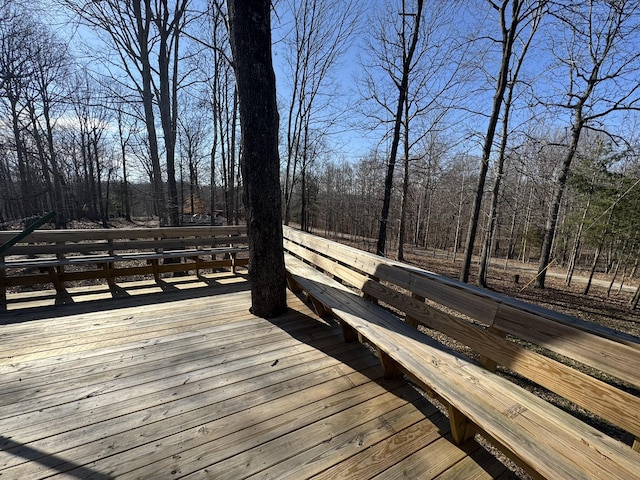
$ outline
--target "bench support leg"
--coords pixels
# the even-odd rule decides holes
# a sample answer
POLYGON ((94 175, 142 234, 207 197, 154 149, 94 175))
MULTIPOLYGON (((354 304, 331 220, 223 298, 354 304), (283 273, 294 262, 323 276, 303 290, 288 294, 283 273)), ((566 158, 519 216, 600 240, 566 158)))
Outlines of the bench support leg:
POLYGON ((290 291, 294 293, 298 293, 302 291, 302 289, 299 284, 295 281, 289 272, 287 270, 287 274, 286 276, 287 280, 287 284, 290 291))
POLYGON ((397 364, 387 353, 376 347, 378 354, 384 373, 384 379, 392 379, 400 377, 402 374, 397 364))
POLYGON ((108 262, 100 264, 101 268, 103 268, 107 282, 110 288, 113 289, 115 288, 115 282, 114 277, 112 271, 113 271, 114 263, 112 262, 108 262))
MULTIPOLYGON (((188 257, 194 264, 195 266, 196 276, 200 278, 200 257, 198 256, 194 256, 192 257, 188 257)), ((189 269, 188 270, 188 266, 186 266, 185 272, 188 273, 189 269)))
MULTIPOLYGON (((405 318, 405 322, 415 328, 417 328, 420 324, 419 320, 415 318, 408 314, 405 318)), ((420 302, 424 303, 426 299, 425 298, 424 296, 419 295, 415 293, 412 293, 412 298, 420 302)))
POLYGON ((324 304, 319 301, 314 297, 313 296, 309 296, 312 305, 314 310, 319 317, 323 317, 330 313, 330 311, 326 308, 324 304))
MULTIPOLYGON (((378 298, 368 293, 364 292, 362 296, 365 299, 375 304, 378 304, 378 298)), ((380 282, 379 281, 379 278, 371 275, 370 280, 376 283, 380 282)))
POLYGON ((61 277, 64 273, 64 266, 62 265, 58 267, 47 267, 46 270, 50 277, 52 285, 53 284, 57 294, 67 294, 64 283, 61 279, 61 277))
POLYGON ((345 322, 341 320, 340 319, 340 324, 344 340, 344 341, 348 343, 357 341, 358 340, 358 336, 357 331, 345 322))
POLYGON ((633 450, 639 452, 640 452, 640 438, 636 437, 634 440, 632 447, 633 450))
POLYGON ((447 403, 447 409, 449 417, 451 432, 453 439, 457 444, 461 444, 470 438, 475 434, 473 426, 463 414, 458 409, 447 403))
POLYGON ((409 325, 415 328, 416 328, 419 326, 420 322, 415 318, 411 316, 406 316, 405 318, 405 322, 409 325))
POLYGON ((159 262, 158 259, 152 259, 147 261, 150 262, 152 266, 154 278, 157 283, 160 283, 159 262))

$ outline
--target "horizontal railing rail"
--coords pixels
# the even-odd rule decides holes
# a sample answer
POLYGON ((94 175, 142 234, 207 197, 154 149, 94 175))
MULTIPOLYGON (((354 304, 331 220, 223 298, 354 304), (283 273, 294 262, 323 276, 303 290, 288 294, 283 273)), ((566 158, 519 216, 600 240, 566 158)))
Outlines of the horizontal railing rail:
MULTIPOLYGON (((0 258, 0 302, 5 310, 7 303, 7 289, 11 287, 23 287, 51 283, 59 293, 64 292, 69 282, 103 279, 112 287, 118 277, 148 276, 152 275, 158 282, 162 274, 229 267, 233 269, 248 264, 248 239, 245 226, 192 226, 180 227, 106 229, 46 230, 33 231, 8 247, 0 258)), ((15 232, 1 231, 0 245, 15 238, 15 232)))

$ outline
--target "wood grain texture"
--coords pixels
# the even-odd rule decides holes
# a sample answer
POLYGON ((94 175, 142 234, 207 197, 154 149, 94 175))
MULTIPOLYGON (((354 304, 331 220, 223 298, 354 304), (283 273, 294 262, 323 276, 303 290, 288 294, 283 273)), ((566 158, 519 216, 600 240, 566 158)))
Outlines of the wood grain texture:
MULTIPOLYGON (((320 319, 296 296, 289 294, 290 312, 269 322, 248 313, 250 297, 246 281, 228 274, 214 275, 220 293, 207 295, 168 294, 171 301, 136 305, 135 298, 110 301, 113 309, 92 311, 73 304, 55 310, 60 315, 29 318, 25 310, 23 321, 0 326, 3 360, 0 364, 0 478, 40 479, 54 475, 78 478, 173 478, 178 472, 191 478, 287 478, 307 478, 337 467, 368 450, 403 451, 398 460, 411 453, 432 457, 429 447, 447 432, 447 419, 402 380, 383 381, 377 357, 357 343, 343 343, 340 325, 320 319), (230 281, 246 284, 240 291, 226 291, 223 284, 230 281)), ((368 467, 373 474, 381 474, 392 462, 368 467)), ((493 459, 488 456, 477 468, 492 465, 493 459)), ((460 469, 452 455, 450 467, 460 469)), ((339 478, 363 478, 355 474, 339 478)))
POLYGON ((552 390, 636 435, 639 427, 640 398, 511 340, 505 333, 539 343, 546 348, 578 360, 637 385, 639 352, 629 336, 597 335, 598 328, 587 328, 579 321, 556 321, 552 315, 541 315, 501 297, 451 281, 441 281, 433 274, 288 229, 284 233, 291 243, 286 247, 313 266, 287 256, 288 268, 300 286, 341 320, 378 349, 384 365, 394 365, 449 406, 451 427, 455 439, 461 443, 472 430, 467 426, 475 426, 537 477, 545 478, 632 477, 640 470, 640 458, 632 448, 614 440, 509 381, 445 348, 419 332, 408 324, 419 322, 444 333, 470 347, 481 355, 490 367, 500 364, 552 390), (332 280, 332 265, 340 265, 340 269, 351 268, 358 274, 370 277, 353 291, 332 280), (424 299, 454 309, 476 321, 445 313, 425 303, 424 299), (400 311, 409 323, 378 307, 366 299, 377 300, 400 311), (623 360, 618 354, 631 359, 631 367, 615 365, 623 360), (313 268, 316 263, 330 275, 325 275, 313 268))
POLYGON ((634 385, 640 388, 640 351, 637 347, 622 343, 581 330, 565 324, 561 324, 549 319, 526 312, 521 311, 506 305, 501 305, 492 324, 509 333, 542 346, 550 350, 581 362, 634 385))
POLYGON ((440 302, 447 306, 488 324, 492 321, 499 305, 507 305, 520 311, 531 313, 538 317, 545 318, 564 325, 627 345, 640 351, 640 338, 525 302, 436 274, 414 266, 388 259, 306 233, 298 231, 290 227, 284 227, 285 238, 312 251, 337 260, 352 268, 394 283, 412 292, 440 302), (429 294, 433 291, 434 295, 429 294))
POLYGON ((520 344, 507 340, 499 331, 497 335, 491 328, 486 329, 454 316, 446 314, 406 295, 375 282, 369 282, 364 287, 365 291, 431 328, 435 329, 468 346, 492 363, 499 364, 568 399, 586 409, 636 435, 640 426, 640 419, 634 412, 640 411, 640 398, 632 394, 601 381, 558 361, 531 350, 520 344))
MULTIPOLYGON (((178 238, 188 236, 197 237, 210 236, 208 237, 246 235, 246 226, 213 226, 179 227, 137 228, 97 229, 40 230, 36 230, 24 239, 24 243, 43 243, 76 242, 91 240, 109 240, 142 238, 153 239, 178 238)), ((15 236, 15 232, 0 231, 0 244, 15 236)))

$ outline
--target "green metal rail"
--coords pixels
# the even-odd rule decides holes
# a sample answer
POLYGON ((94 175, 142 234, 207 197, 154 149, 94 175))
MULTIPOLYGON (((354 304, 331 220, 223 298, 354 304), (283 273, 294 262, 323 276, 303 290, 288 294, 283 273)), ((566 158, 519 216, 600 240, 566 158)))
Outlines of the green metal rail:
POLYGON ((51 220, 55 216, 55 212, 49 212, 41 218, 37 220, 26 228, 21 232, 0 246, 0 256, 4 255, 5 251, 28 236, 31 233, 38 228, 51 220))

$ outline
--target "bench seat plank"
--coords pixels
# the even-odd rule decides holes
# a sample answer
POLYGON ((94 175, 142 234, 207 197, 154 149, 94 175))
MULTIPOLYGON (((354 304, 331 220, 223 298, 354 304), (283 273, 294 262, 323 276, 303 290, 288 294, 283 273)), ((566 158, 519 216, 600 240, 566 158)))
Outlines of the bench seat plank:
POLYGON ((528 470, 544 478, 608 478, 633 478, 638 475, 637 468, 640 463, 640 454, 620 442, 605 436, 600 432, 509 381, 477 365, 406 324, 390 312, 369 302, 342 285, 290 255, 285 255, 287 268, 293 280, 335 315, 384 352, 404 370, 451 405, 515 458, 524 463, 528 470))
POLYGON ((640 411, 640 398, 590 376, 558 361, 540 354, 517 343, 508 340, 498 333, 493 333, 490 328, 484 329, 467 321, 434 309, 422 301, 415 300, 378 282, 368 281, 363 287, 364 292, 400 310, 429 327, 439 331, 461 342, 475 351, 583 407, 634 434, 640 437, 640 417, 634 413, 640 411), (619 405, 616 409, 611 409, 612 404, 619 405))

